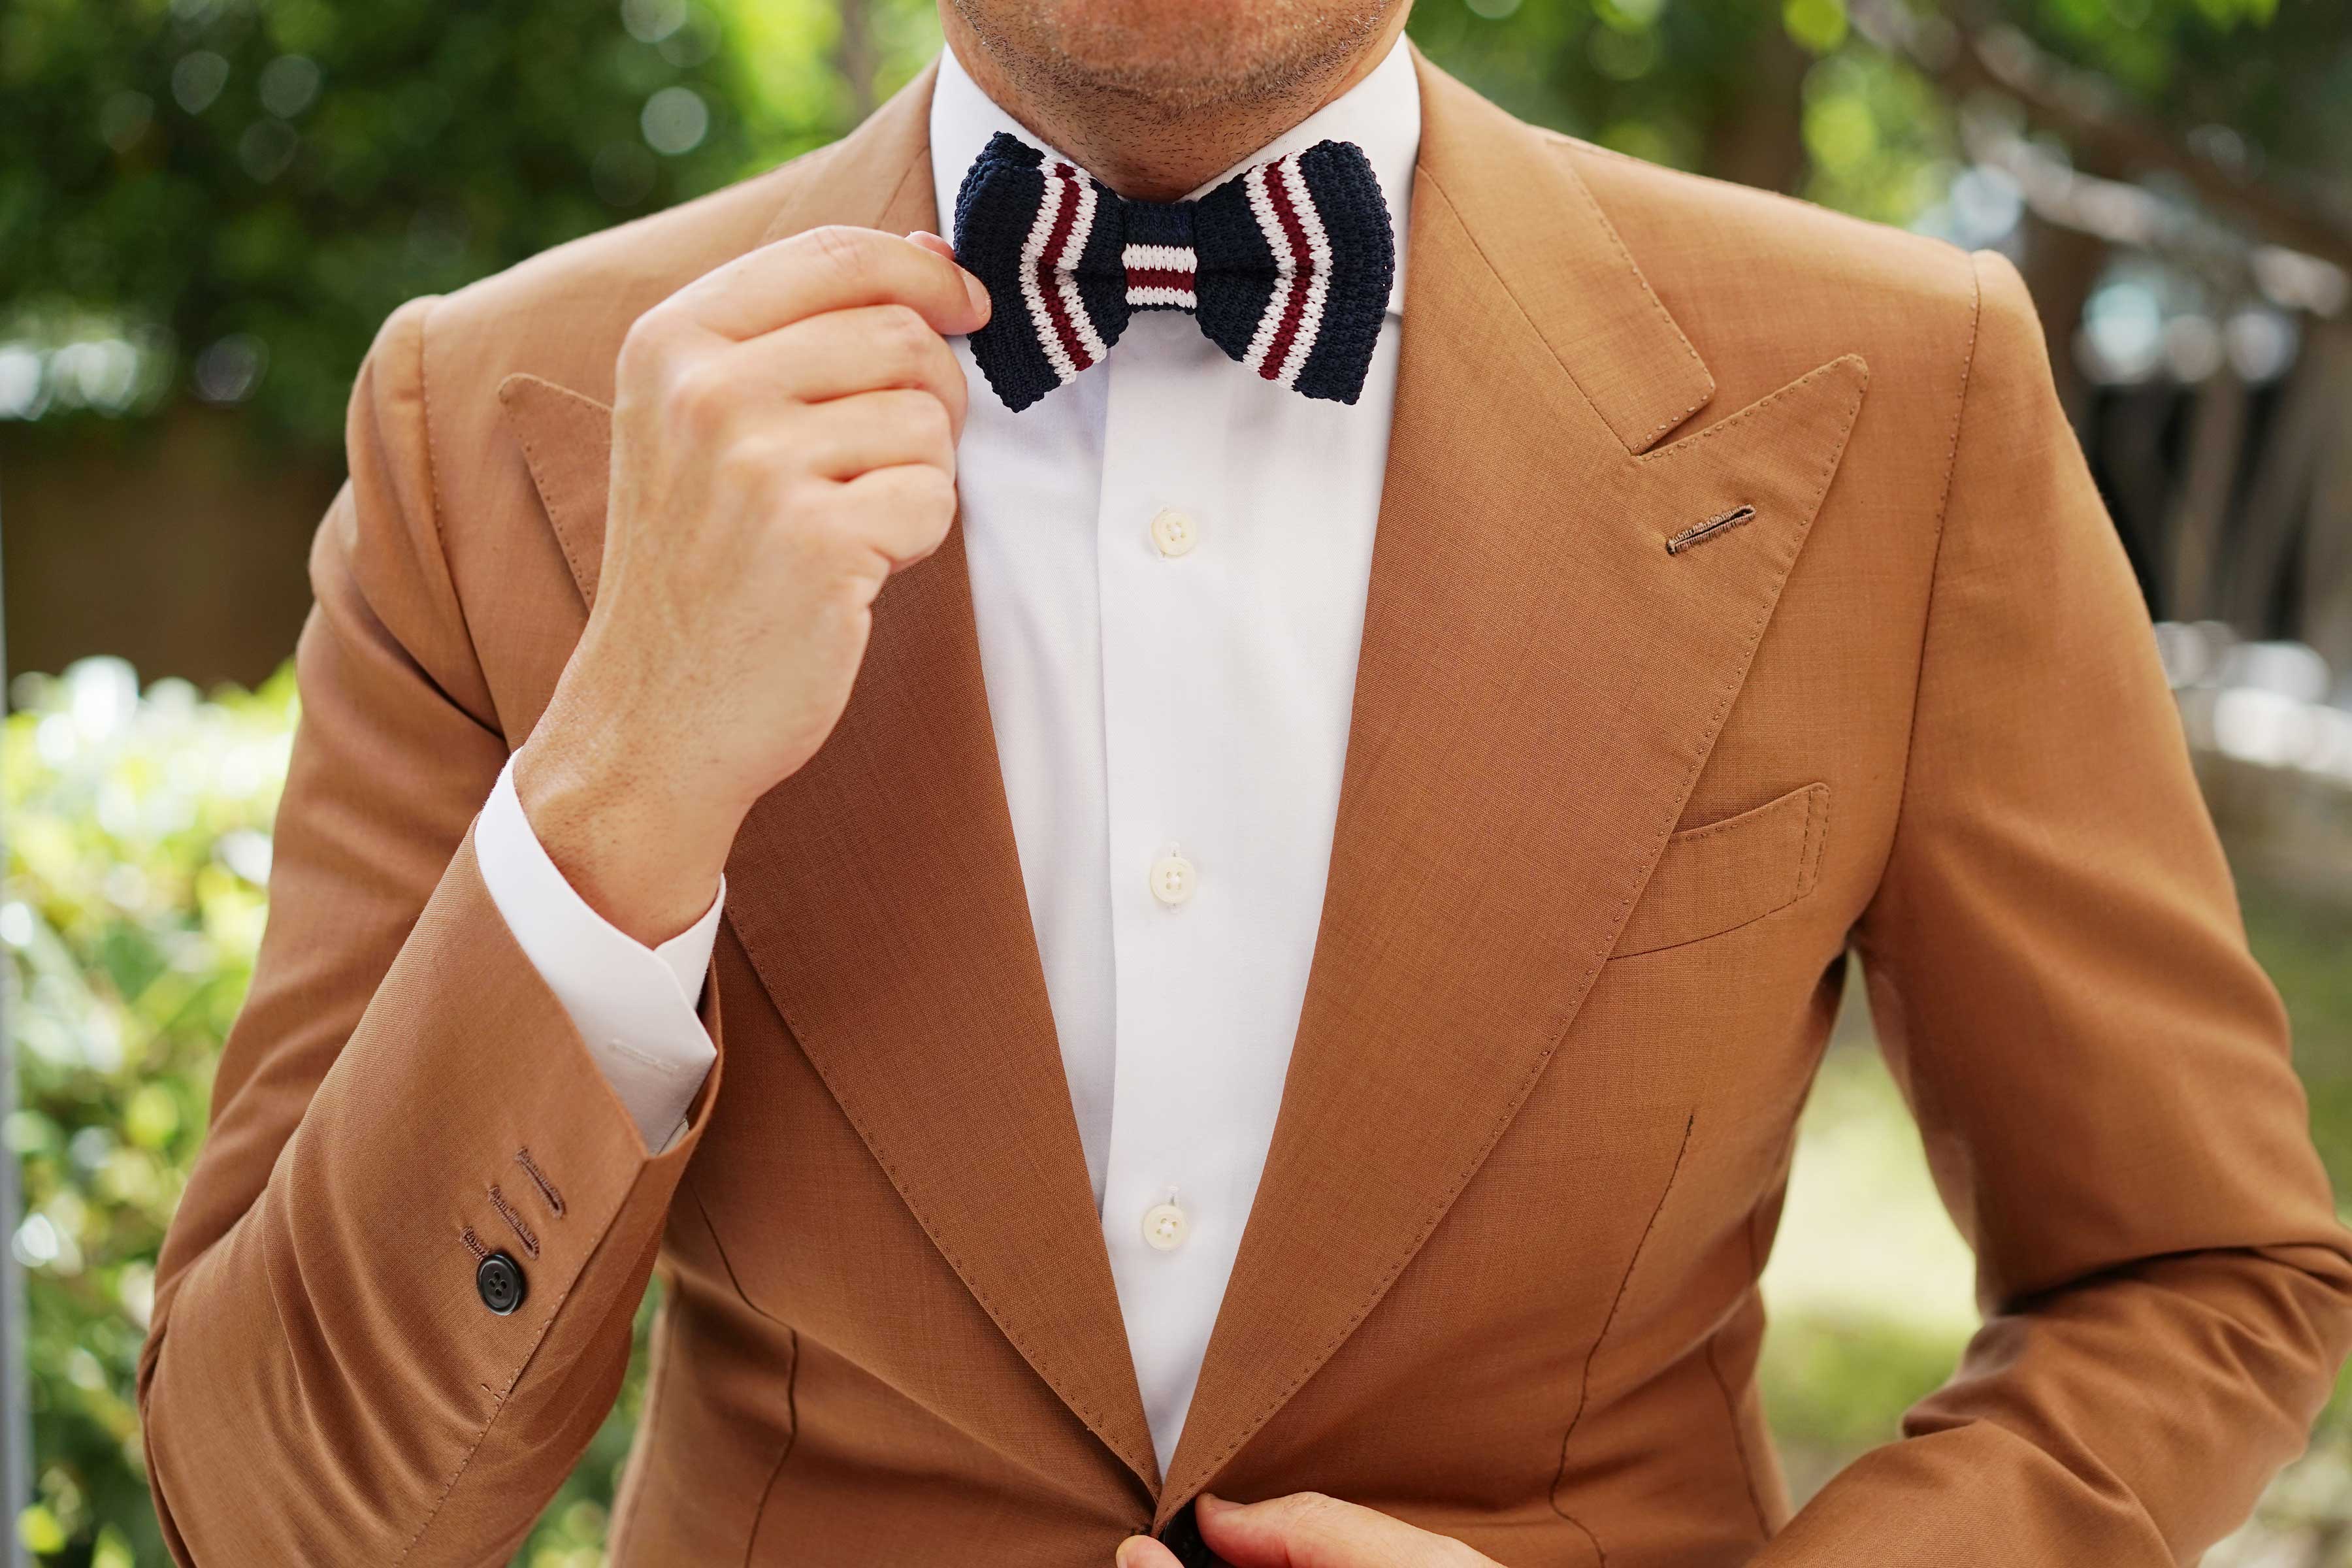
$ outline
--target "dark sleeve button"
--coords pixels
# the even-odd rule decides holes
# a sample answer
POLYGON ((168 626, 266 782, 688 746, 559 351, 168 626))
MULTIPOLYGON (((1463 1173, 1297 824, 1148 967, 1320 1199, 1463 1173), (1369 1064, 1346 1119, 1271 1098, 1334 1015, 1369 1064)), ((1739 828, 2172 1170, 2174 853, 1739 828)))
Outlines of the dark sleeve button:
POLYGON ((496 1315, 510 1315, 521 1305, 527 1294, 527 1283, 521 1268, 509 1254, 499 1250, 482 1259, 478 1268, 476 1280, 478 1294, 485 1306, 496 1315))

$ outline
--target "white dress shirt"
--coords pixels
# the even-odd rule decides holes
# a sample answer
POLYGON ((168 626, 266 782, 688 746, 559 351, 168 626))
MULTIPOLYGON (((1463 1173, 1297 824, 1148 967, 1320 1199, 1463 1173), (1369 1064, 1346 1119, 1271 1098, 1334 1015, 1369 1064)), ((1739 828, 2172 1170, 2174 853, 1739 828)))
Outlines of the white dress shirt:
MULTIPOLYGON (((1022 870, 1065 1068, 1145 1408, 1163 1472, 1174 1450, 1269 1147, 1308 974, 1331 848, 1395 389, 1406 219, 1420 133, 1419 86, 1402 42, 1360 84, 1234 170, 1332 138, 1366 152, 1395 223, 1399 272, 1362 395, 1353 406, 1308 399, 1248 374, 1179 312, 1139 312, 1104 362, 1017 416, 999 402, 958 340, 972 397, 958 452, 961 510, 983 675, 1022 870)), ((672 1141, 715 1053, 693 1010, 719 910, 654 952, 589 910, 544 855, 503 775, 476 832, 488 890, 655 1150, 672 1141)), ((932 177, 944 224, 968 165, 998 130, 1036 141, 984 95, 950 52, 942 56, 930 116, 932 177)))

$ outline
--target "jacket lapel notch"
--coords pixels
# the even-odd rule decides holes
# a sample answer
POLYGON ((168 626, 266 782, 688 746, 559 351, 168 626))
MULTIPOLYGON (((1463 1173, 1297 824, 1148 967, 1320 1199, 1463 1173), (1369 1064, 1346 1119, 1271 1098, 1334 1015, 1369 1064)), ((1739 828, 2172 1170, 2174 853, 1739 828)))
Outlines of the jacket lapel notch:
MULTIPOLYGON (((1066 1406, 1150 1489, 1159 1479, 1037 953, 984 693, 962 537, 957 529, 933 557, 894 576, 876 604, 870 644, 845 714, 818 756, 754 807, 730 858, 728 918, 787 1026, 932 1242, 1043 1382, 1037 1397, 1066 1406)), ((937 227, 928 157, 929 70, 845 141, 809 156, 761 243, 832 221, 904 230, 937 227)), ((610 409, 598 400, 530 374, 502 384, 500 398, 584 603, 593 601, 602 553, 611 448, 610 409)), ((974 1408, 971 1418, 1005 1421, 1008 1412, 974 1408)))
POLYGON ((1419 61, 1424 109, 1424 135, 1417 178, 1433 178, 1472 230, 1475 249, 1517 300, 1528 322, 1628 453, 1645 453, 1713 399, 1715 380, 1696 350, 1671 316, 1572 163, 1580 143, 1517 121, 1423 59, 1419 61))
POLYGON ((1516 124, 1423 65, 1424 147, 1416 183, 1400 383, 1329 879, 1307 995, 1273 1144, 1159 1511, 1163 1521, 1213 1481, 1372 1312, 1511 1125, 1562 1043, 1687 801, 1834 471, 1863 394, 1861 362, 1842 359, 1678 441, 1658 444, 1712 394, 1712 379, 1606 227, 1554 138, 1516 124), (1675 535, 1745 507, 1748 517, 1669 553, 1675 535))

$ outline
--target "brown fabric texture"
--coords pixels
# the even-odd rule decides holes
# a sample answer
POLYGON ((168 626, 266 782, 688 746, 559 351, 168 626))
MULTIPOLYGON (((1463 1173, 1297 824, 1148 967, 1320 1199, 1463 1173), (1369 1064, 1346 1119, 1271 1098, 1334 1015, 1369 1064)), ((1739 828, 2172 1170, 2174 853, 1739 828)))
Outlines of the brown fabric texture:
POLYGON ((601 550, 614 353, 639 312, 732 255, 822 222, 931 228, 925 77, 842 143, 701 202, 576 244, 388 322, 352 399, 351 481, 319 532, 298 735, 259 971, 220 1071, 211 1135, 166 1247, 142 1387, 151 1471, 174 1552, 190 1563, 502 1563, 608 1409, 647 1275, 668 1281, 653 1384, 616 1522, 616 1564, 1099 1564, 1196 1496, 1331 1491, 1463 1539, 1504 1564, 1690 1568, 2192 1563, 2299 1447, 2352 1338, 2352 1255, 2309 1139, 2278 998, 2252 959, 2130 574, 2053 395, 2039 325, 2009 263, 1632 161, 1514 122, 1427 66, 1399 392, 1328 890, 1279 1125, 1178 1453, 1158 1475, 1070 1108, 993 751, 960 536, 885 590, 859 683, 836 736, 757 808, 737 843, 706 1010, 721 1058, 678 1145, 653 1160, 487 898, 467 835, 506 754, 531 731, 582 626, 601 550), (1955 1379, 1793 1518, 1755 1393, 1761 1268, 1851 947, 1948 1206, 1977 1249, 1986 1325, 1955 1379), (476 1298, 478 1249, 513 1252, 530 1292, 503 1319, 476 1298), (1671 552, 1667 542, 1742 507, 1752 516, 1671 552))

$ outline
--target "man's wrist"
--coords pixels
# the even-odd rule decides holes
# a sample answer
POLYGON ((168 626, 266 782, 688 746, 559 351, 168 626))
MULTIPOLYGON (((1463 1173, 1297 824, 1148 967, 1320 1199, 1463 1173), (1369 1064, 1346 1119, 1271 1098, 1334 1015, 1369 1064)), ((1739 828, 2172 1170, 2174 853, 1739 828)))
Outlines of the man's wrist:
POLYGON ((574 890, 603 919, 649 949, 689 928, 711 905, 745 808, 728 799, 705 797, 692 788, 690 765, 659 743, 648 744, 610 721, 574 724, 552 710, 514 759, 514 785, 532 834, 574 890))

